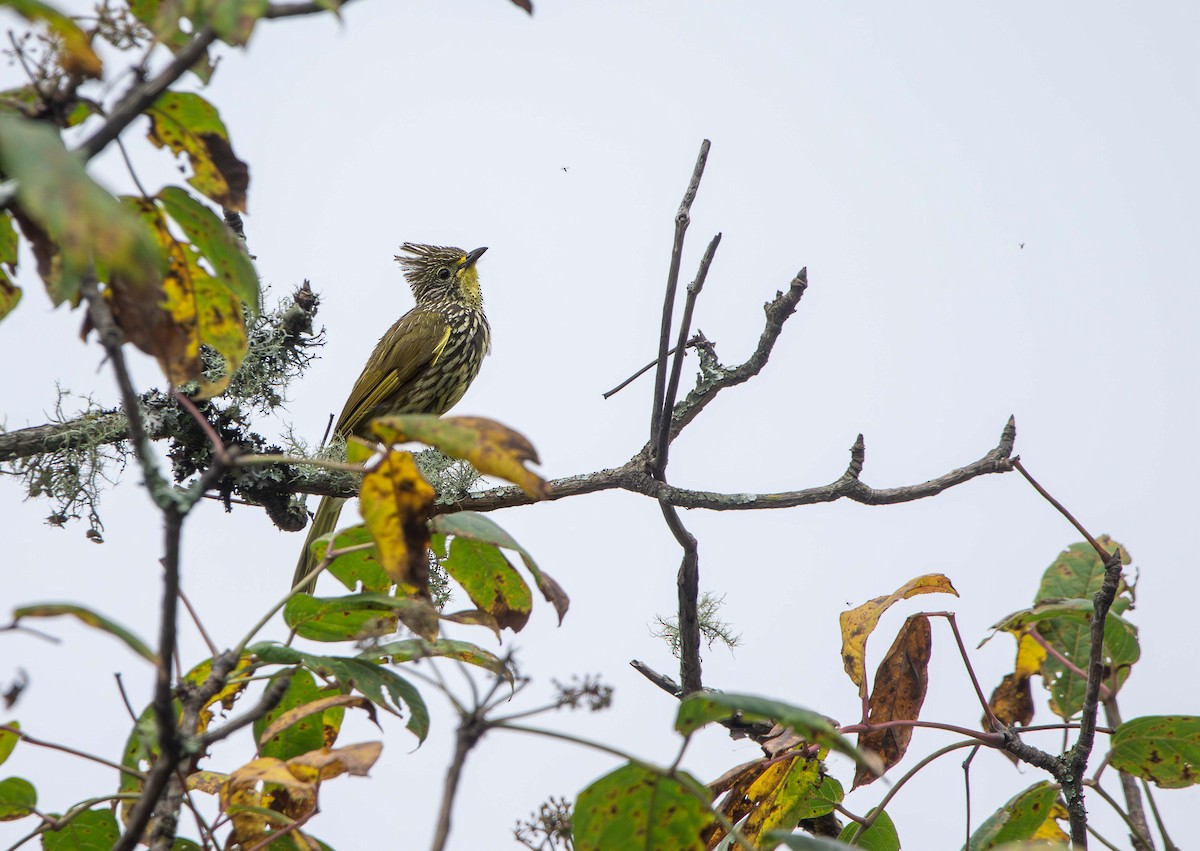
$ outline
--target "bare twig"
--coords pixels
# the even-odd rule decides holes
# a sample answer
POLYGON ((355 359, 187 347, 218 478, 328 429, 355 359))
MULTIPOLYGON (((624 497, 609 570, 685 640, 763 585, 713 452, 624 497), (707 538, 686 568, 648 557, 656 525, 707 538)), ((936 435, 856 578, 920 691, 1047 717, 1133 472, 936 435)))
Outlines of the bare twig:
MULTIPOLYGON (((619 392, 633 382, 642 375, 657 365, 659 361, 656 359, 651 361, 612 389, 602 394, 603 399, 607 399, 619 392)), ((666 353, 671 356, 677 351, 674 347, 666 353)))
MULTIPOLYGON (((690 223, 690 208, 696 196, 711 144, 709 140, 704 139, 691 178, 675 218, 675 230, 660 329, 660 347, 657 361, 649 444, 653 448, 657 443, 661 420, 670 413, 663 411, 667 385, 667 351, 670 346, 674 302, 676 295, 685 234, 690 223)), ((661 468, 653 461, 655 470, 661 473, 661 468)))
MULTIPOLYGON (((718 511, 776 509, 831 502, 844 499, 872 506, 896 504, 927 498, 983 475, 1008 472, 1011 468, 1010 458, 1016 434, 1015 422, 1011 417, 1003 430, 999 444, 976 461, 921 483, 893 488, 873 488, 859 480, 864 450, 861 434, 851 451, 851 464, 842 476, 828 485, 776 493, 723 493, 680 488, 655 480, 644 472, 640 455, 618 467, 580 475, 551 480, 547 501, 612 489, 620 489, 642 494, 681 508, 701 508, 718 511)), ((500 487, 469 495, 453 506, 435 506, 434 511, 470 510, 484 512, 533 503, 533 499, 514 487, 500 487)), ((354 496, 350 490, 306 488, 302 491, 337 496, 354 496)))
POLYGON ((1098 554, 1102 561, 1108 562, 1109 554, 1069 511, 1031 476, 1021 463, 1020 458, 1014 458, 1011 466, 1020 473, 1040 495, 1053 505, 1084 537, 1098 554))

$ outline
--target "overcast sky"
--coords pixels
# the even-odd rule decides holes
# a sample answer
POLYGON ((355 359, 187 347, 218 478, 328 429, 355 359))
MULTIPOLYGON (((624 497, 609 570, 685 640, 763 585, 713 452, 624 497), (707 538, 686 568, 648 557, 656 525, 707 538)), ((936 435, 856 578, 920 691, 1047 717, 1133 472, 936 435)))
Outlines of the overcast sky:
MULTIPOLYGON (((264 23, 244 53, 227 50, 208 90, 252 172, 246 231, 264 283, 281 296, 307 277, 321 294, 328 344, 288 405, 297 429, 316 442, 379 336, 412 302, 392 257, 403 240, 491 248, 479 265, 495 347, 457 412, 491 416, 525 432, 540 450, 548 478, 620 465, 646 440, 650 376, 605 402, 600 396, 654 354, 674 216, 702 138, 713 140, 684 262, 687 280, 711 234, 724 235, 695 319, 727 364, 741 362, 763 328, 762 306, 805 265, 811 286, 759 379, 721 395, 675 444, 670 481, 711 491, 764 492, 824 484, 840 476, 857 433, 866 434, 865 482, 879 487, 917 483, 974 460, 993 447, 1011 413, 1026 466, 1095 533, 1109 533, 1131 550, 1140 578, 1136 611, 1143 655, 1120 698, 1123 716, 1198 712, 1200 689, 1189 668, 1194 654, 1196 455, 1187 448, 1195 426, 1200 196, 1200 12, 1194 4, 1036 3, 614 3, 541 0, 532 19, 502 0, 402 3, 360 0, 343 16, 264 23)), ((846 503, 774 512, 685 513, 700 542, 702 587, 720 594, 742 647, 705 653, 706 685, 786 699, 851 723, 858 712, 855 689, 841 669, 838 613, 928 571, 948 574, 962 599, 923 597, 894 608, 867 649, 873 666, 908 613, 953 608, 972 647, 999 618, 1031 603, 1043 569, 1079 535, 1014 474, 981 478, 926 502, 877 509, 846 503)), ((572 607, 561 629, 544 603, 514 642, 535 684, 517 706, 531 705, 573 674, 598 674, 617 688, 610 713, 549 718, 546 724, 621 746, 649 760, 672 760, 674 701, 627 666, 633 658, 670 673, 675 661, 651 632, 655 615, 672 613, 679 551, 651 500, 608 492, 494 515, 572 595, 572 607)), ((50 508, 0 480, 7 556, 2 603, 82 600, 150 637, 156 630, 160 543, 157 517, 131 469, 102 504, 107 543, 43 524, 50 508)), ((51 623, 60 647, 18 634, 3 637, 0 682, 26 667, 32 680, 14 714, 30 732, 118 759, 129 724, 111 675, 120 670, 138 708, 150 697, 151 672, 111 640, 67 623, 51 623)), ((435 729, 422 749, 394 722, 371 779, 339 779, 322 789, 323 813, 308 826, 332 847, 427 847, 455 721, 446 704, 426 687, 435 729)), ((285 589, 302 537, 277 532, 260 511, 204 504, 185 528, 184 585, 221 647, 231 645, 285 589)), ((496 734, 468 762, 451 848, 512 848, 508 828, 551 794, 571 796, 618 762, 581 748, 496 734)), ((44 423, 56 382, 111 405, 117 397, 97 343, 79 344, 80 314, 56 311, 25 269, 26 300, 0 327, 7 428, 44 423)), ((961 756, 949 756, 900 792, 889 808, 907 849, 960 847, 964 829, 961 756)), ((35 780, 44 810, 60 810, 117 780, 110 772, 23 745, 2 770, 35 780)), ((981 713, 944 623, 935 621, 930 694, 922 717, 973 726, 981 713)), ((985 751, 974 762, 973 825, 1042 775, 985 751)), ((714 729, 697 736, 683 765, 707 782, 759 751, 714 729)), ((149 150, 141 122, 127 132, 144 183, 181 180, 167 154, 149 150)), ((986 690, 1012 667, 1013 642, 1001 636, 971 657, 986 690)), ((1177 842, 1185 842, 1199 796, 1194 789, 1157 794, 1177 842)), ((131 188, 115 150, 96 160, 95 174, 117 192, 131 188)), ((1088 799, 1098 830, 1125 848, 1124 831, 1101 801, 1088 799)), ((951 736, 918 730, 902 771, 951 736)), ((162 386, 152 360, 134 356, 139 387, 162 386)), ((882 782, 847 798, 861 814, 887 790, 882 782)), ((246 738, 209 766, 229 771, 249 752, 246 738)), ((346 727, 342 744, 379 737, 367 722, 346 727)), ((482 631, 447 627, 446 634, 498 649, 482 631)), ((183 659, 207 655, 193 630, 184 630, 183 659)), ((21 822, 0 825, 0 845, 30 829, 21 822)), ((4 89, 19 84, 19 68, 4 66, 4 89)))

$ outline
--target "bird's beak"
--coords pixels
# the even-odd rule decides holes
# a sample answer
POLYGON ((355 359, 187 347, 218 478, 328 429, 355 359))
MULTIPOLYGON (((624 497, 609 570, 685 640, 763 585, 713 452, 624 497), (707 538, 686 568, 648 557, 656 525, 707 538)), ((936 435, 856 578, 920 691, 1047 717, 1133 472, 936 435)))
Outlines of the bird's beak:
POLYGON ((481 256, 489 249, 485 246, 473 250, 466 254, 465 260, 462 265, 462 269, 469 269, 473 267, 481 256))

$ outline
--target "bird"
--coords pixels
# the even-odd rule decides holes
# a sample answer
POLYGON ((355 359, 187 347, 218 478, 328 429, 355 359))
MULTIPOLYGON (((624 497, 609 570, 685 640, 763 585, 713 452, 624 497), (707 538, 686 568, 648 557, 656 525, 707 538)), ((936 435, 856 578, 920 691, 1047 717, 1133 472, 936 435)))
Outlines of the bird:
MULTIPOLYGON (((443 414, 459 401, 478 374, 483 358, 490 350, 490 328, 484 309, 476 264, 488 247, 467 251, 454 247, 404 243, 401 248, 405 255, 396 255, 417 304, 400 318, 379 340, 351 391, 333 430, 342 437, 369 436, 368 423, 374 417, 402 414, 443 414)), ((295 589, 318 563, 311 553, 311 543, 334 529, 345 500, 326 496, 319 503, 297 565, 292 585, 295 589)), ((315 577, 298 590, 312 593, 315 577)))

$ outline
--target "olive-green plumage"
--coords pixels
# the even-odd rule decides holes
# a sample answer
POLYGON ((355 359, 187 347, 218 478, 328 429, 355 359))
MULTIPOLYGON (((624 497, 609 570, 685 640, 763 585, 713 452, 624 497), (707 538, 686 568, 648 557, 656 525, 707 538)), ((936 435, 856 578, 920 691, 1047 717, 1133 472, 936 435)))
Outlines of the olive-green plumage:
MULTIPOLYGON (((340 436, 365 435, 366 424, 374 417, 397 414, 443 414, 458 402, 478 373, 483 357, 490 347, 490 330, 484 311, 475 263, 487 248, 466 252, 458 248, 405 243, 401 249, 411 256, 397 256, 417 303, 382 336, 354 385, 333 431, 340 436)), ((313 541, 334 529, 345 500, 323 496, 315 514, 293 580, 294 587, 317 565, 309 550, 313 541)), ((312 591, 315 579, 300 590, 312 591)))

